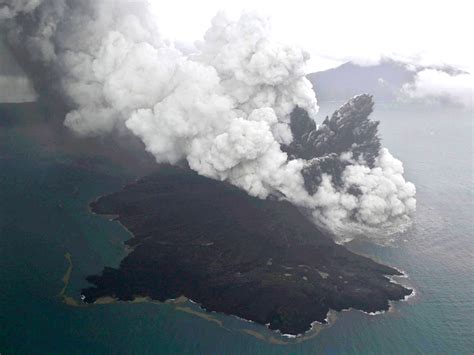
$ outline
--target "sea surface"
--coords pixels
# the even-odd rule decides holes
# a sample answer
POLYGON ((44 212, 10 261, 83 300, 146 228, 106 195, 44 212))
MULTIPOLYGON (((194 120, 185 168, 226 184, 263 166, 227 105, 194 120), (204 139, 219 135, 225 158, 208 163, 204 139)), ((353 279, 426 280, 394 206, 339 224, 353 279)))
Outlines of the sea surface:
MULTIPOLYGON (((0 124, 0 354, 164 354, 187 353, 220 354, 473 354, 474 348, 474 234, 473 111, 444 107, 411 106, 399 104, 378 104, 372 117, 381 120, 380 130, 384 146, 388 147, 392 154, 404 162, 406 178, 417 186, 417 213, 412 228, 394 237, 397 241, 391 246, 379 246, 364 242, 351 242, 348 246, 353 250, 405 271, 409 277, 403 281, 416 289, 416 295, 405 302, 395 302, 388 313, 372 316, 356 311, 347 311, 338 315, 336 321, 313 337, 300 343, 276 344, 248 334, 249 330, 268 337, 273 334, 264 327, 219 314, 212 314, 216 322, 188 312, 199 308, 192 304, 181 305, 188 313, 171 304, 134 303, 119 303, 79 307, 63 303, 65 296, 78 300, 80 288, 88 286, 85 276, 100 272, 104 266, 117 266, 125 254, 122 242, 131 236, 118 223, 89 213, 88 203, 101 195, 118 190, 136 176, 104 159, 91 164, 81 164, 66 154, 45 149, 38 142, 22 133, 21 124, 0 124)), ((337 102, 322 105, 320 119, 339 106, 337 102)))

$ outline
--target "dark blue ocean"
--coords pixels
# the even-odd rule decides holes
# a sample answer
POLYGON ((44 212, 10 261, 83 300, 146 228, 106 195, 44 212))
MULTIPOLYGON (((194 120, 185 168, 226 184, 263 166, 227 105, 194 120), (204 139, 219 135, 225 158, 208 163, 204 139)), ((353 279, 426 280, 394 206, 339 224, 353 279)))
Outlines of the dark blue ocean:
MULTIPOLYGON (((417 213, 412 228, 396 237, 397 241, 393 246, 379 246, 354 241, 348 246, 353 250, 405 271, 409 276, 405 282, 416 289, 416 295, 405 302, 394 303, 390 313, 372 316, 356 311, 344 312, 328 327, 312 338, 300 343, 275 344, 248 334, 242 330, 256 331, 266 337, 273 336, 271 332, 260 326, 222 315, 212 315, 223 324, 181 310, 172 304, 120 303, 81 307, 65 304, 60 294, 69 268, 70 279, 64 294, 77 299, 81 288, 87 286, 86 276, 101 271, 104 266, 116 266, 125 254, 122 242, 130 236, 119 224, 89 212, 88 203, 100 195, 118 190, 135 176, 106 160, 99 162, 100 169, 91 169, 77 164, 66 154, 45 149, 35 140, 24 134, 20 124, 0 125, 0 354, 164 354, 187 353, 218 354, 473 354, 474 348, 474 233, 473 111, 444 107, 426 107, 395 104, 378 104, 373 117, 379 119, 383 143, 393 155, 404 162, 407 180, 414 182, 417 188, 417 213), (66 256, 67 252, 71 254, 72 268, 66 256)), ((339 105, 326 103, 321 110, 321 118, 339 105)), ((186 304, 180 306, 197 311, 196 305, 186 304)))

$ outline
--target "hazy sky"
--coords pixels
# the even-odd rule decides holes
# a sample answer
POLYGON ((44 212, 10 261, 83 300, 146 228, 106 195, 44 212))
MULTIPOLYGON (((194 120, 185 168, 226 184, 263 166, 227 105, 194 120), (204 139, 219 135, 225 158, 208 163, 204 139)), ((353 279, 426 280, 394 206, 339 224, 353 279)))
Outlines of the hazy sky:
POLYGON ((238 1, 218 0, 203 0, 194 2, 182 0, 150 0, 158 18, 162 33, 169 38, 191 42, 198 40, 209 26, 210 21, 217 11, 224 10, 232 16, 236 16, 244 9, 257 11, 270 16, 275 36, 283 40, 300 44, 312 54, 309 71, 324 69, 338 64, 348 59, 354 59, 360 62, 374 62, 382 55, 409 58, 408 62, 420 62, 424 64, 438 64, 447 63, 467 70, 474 61, 472 40, 468 39, 469 33, 474 33, 472 18, 474 10, 473 2, 460 0, 444 1, 416 1, 412 0, 382 1, 363 0, 353 1, 332 0, 328 1, 308 1, 242 0, 238 1))
MULTIPOLYGON (((466 0, 436 1, 404 0, 390 1, 358 0, 303 1, 299 0, 284 1, 266 0, 202 0, 198 1, 180 0, 149 0, 163 37, 187 46, 201 39, 217 12, 224 10, 230 17, 237 18, 242 11, 255 11, 269 17, 273 28, 274 39, 301 46, 312 55, 306 72, 324 70, 351 60, 359 64, 375 64, 384 56, 410 63, 427 66, 447 64, 474 74, 474 47, 472 43, 474 2, 466 0)), ((407 92, 413 98, 434 97, 450 97, 468 107, 472 106, 473 90, 473 76, 466 74, 454 76, 432 70, 419 75, 407 92)), ((0 97, 0 101, 13 100, 19 93, 28 100, 34 97, 31 87, 14 66, 0 43, 0 79, 10 87, 8 97, 0 97), (11 89, 14 81, 19 89, 11 89)))

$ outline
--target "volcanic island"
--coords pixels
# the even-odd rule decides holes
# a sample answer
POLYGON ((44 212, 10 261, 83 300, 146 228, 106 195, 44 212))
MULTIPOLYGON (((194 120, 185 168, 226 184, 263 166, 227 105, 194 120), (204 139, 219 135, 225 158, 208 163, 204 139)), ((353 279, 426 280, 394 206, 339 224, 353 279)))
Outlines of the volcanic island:
MULTIPOLYGON (((162 166, 157 172, 127 185, 120 191, 101 197, 90 205, 92 212, 102 215, 112 216, 132 233, 134 237, 125 242, 133 250, 123 259, 118 268, 105 267, 101 275, 92 275, 86 278, 93 286, 82 290, 83 302, 92 303, 103 297, 111 297, 117 300, 130 301, 138 297, 144 297, 161 302, 183 296, 192 300, 208 311, 220 312, 256 322, 287 335, 300 335, 311 329, 313 322, 326 323, 329 310, 339 311, 352 308, 366 312, 388 311, 390 301, 403 299, 413 291, 391 281, 389 276, 402 275, 399 271, 352 252, 340 245, 308 219, 301 210, 281 198, 271 197, 264 200, 250 196, 245 192, 225 182, 209 179, 183 167, 162 166)), ((371 96, 361 95, 351 100, 337 111, 319 129, 301 112, 296 111, 292 121, 295 146, 286 148, 289 155, 299 152, 318 154, 322 148, 325 157, 316 159, 304 178, 316 182, 322 172, 329 170, 335 174, 342 169, 340 160, 334 158, 334 154, 355 146, 370 159, 370 152, 378 150, 377 122, 367 121, 373 105, 371 96)))

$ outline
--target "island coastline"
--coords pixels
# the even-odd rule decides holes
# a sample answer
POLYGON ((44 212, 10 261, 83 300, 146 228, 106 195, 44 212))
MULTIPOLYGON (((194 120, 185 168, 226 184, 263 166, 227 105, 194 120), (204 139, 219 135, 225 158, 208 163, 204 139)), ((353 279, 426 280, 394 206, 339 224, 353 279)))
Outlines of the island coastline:
MULTIPOLYGON (((294 208, 294 210, 289 206, 281 202, 273 201, 263 201, 251 198, 247 196, 243 197, 240 192, 236 191, 236 188, 230 187, 224 183, 218 182, 201 177, 197 176, 193 173, 181 168, 170 168, 165 168, 165 172, 159 173, 151 177, 147 178, 143 180, 139 180, 127 185, 122 191, 127 197, 124 199, 120 200, 123 196, 121 198, 121 192, 109 195, 102 196, 93 202, 92 201, 90 211, 98 215, 105 215, 110 219, 111 216, 113 216, 113 220, 118 222, 127 229, 127 230, 133 237, 124 244, 130 249, 130 253, 122 262, 121 266, 117 269, 106 268, 104 271, 106 273, 101 276, 95 276, 88 278, 89 281, 97 285, 98 287, 89 288, 83 291, 85 302, 90 303, 95 303, 95 300, 100 298, 103 292, 105 296, 108 292, 117 293, 119 294, 118 298, 117 295, 114 296, 120 300, 129 301, 129 296, 125 296, 122 291, 120 289, 120 282, 114 284, 115 291, 106 291, 106 289, 101 289, 101 283, 105 281, 104 277, 110 277, 103 275, 117 275, 120 277, 121 268, 124 266, 123 263, 130 260, 130 256, 134 262, 138 262, 138 259, 133 259, 135 254, 137 253, 137 247, 138 249, 138 253, 142 253, 145 258, 143 261, 147 263, 154 263, 153 259, 155 256, 147 254, 149 248, 144 248, 142 243, 152 243, 147 246, 151 247, 150 251, 154 248, 159 248, 155 250, 157 250, 173 248, 178 248, 179 246, 173 246, 175 239, 171 239, 171 241, 167 243, 166 239, 160 240, 161 237, 157 235, 145 236, 140 234, 140 232, 137 233, 137 228, 142 228, 137 226, 149 225, 151 229, 152 228, 156 228, 153 219, 145 219, 139 223, 135 220, 130 226, 130 221, 134 218, 136 219, 137 217, 133 217, 134 215, 132 213, 131 217, 127 217, 123 214, 123 211, 115 211, 113 205, 114 207, 114 198, 120 201, 119 204, 123 203, 124 208, 130 209, 130 212, 134 208, 149 208, 153 209, 156 207, 153 207, 155 203, 160 203, 162 202, 157 202, 153 199, 149 199, 154 196, 153 194, 155 193, 153 189, 159 188, 158 182, 153 179, 158 179, 160 184, 164 184, 163 186, 169 185, 172 189, 177 188, 176 199, 179 201, 180 198, 186 201, 186 204, 194 203, 201 203, 200 200, 197 202, 194 200, 186 200, 192 197, 182 194, 180 190, 182 186, 182 183, 176 182, 173 180, 184 178, 190 180, 192 184, 196 184, 197 188, 201 188, 202 187, 205 191, 207 193, 213 194, 216 188, 218 192, 216 199, 217 199, 215 203, 219 204, 219 198, 229 198, 233 199, 235 198, 238 203, 250 204, 256 204, 260 206, 255 210, 259 213, 264 213, 261 218, 265 218, 265 213, 283 213, 282 218, 289 218, 288 216, 292 216, 292 218, 297 218, 299 224, 305 224, 299 219, 304 217, 298 217, 299 213, 294 208), (139 189, 143 189, 143 192, 148 191, 148 192, 142 196, 146 197, 145 201, 147 201, 145 207, 138 207, 142 204, 139 200, 135 201, 133 196, 141 193, 139 189), (228 194, 232 197, 223 197, 223 194, 228 194), (134 202, 130 205, 126 205, 131 201, 126 200, 129 199, 134 202), (271 205, 270 209, 266 206, 267 204, 271 205), (153 258, 147 261, 148 256, 149 257, 153 258), (131 192, 138 188, 133 194, 131 192), (119 292, 122 292, 122 296, 121 297, 119 292), (151 220, 153 223, 149 224, 151 220), (151 189, 150 191, 146 189, 151 189), (136 207, 132 207, 132 206, 138 206, 136 207), (127 218, 132 218, 128 220, 127 218), (95 294, 98 296, 93 296, 95 294), (287 217, 286 214, 289 214, 287 217), (168 169, 167 173, 166 169, 168 169)), ((391 302, 405 299, 407 295, 410 295, 413 291, 401 286, 397 283, 392 283, 390 280, 390 276, 401 276, 404 274, 397 269, 376 263, 368 258, 356 255, 350 252, 341 246, 337 246, 329 237, 323 236, 319 231, 318 234, 320 239, 312 240, 305 240, 301 233, 297 231, 303 227, 299 226, 291 226, 291 228, 295 228, 295 230, 299 236, 300 239, 296 239, 294 240, 290 239, 286 239, 288 236, 284 237, 283 241, 281 240, 277 243, 289 243, 290 250, 295 247, 300 251, 296 254, 290 257, 287 262, 283 263, 277 263, 276 265, 272 265, 272 262, 268 265, 259 266, 260 270, 264 269, 261 267, 271 268, 272 270, 276 270, 276 268, 280 268, 278 272, 278 275, 274 273, 272 274, 268 274, 263 273, 263 282, 272 282, 274 281, 265 281, 265 277, 269 277, 269 280, 274 280, 275 277, 281 277, 275 281, 275 287, 279 287, 284 292, 290 292, 291 295, 293 291, 288 289, 284 286, 285 282, 289 283, 296 282, 297 287, 308 287, 306 286, 301 286, 304 282, 294 281, 293 279, 299 275, 298 277, 309 271, 315 274, 310 277, 312 277, 311 282, 316 282, 313 278, 317 278, 322 285, 327 285, 322 288, 327 287, 342 287, 347 289, 347 291, 342 291, 352 295, 349 297, 355 297, 354 300, 358 299, 357 298, 357 287, 354 292, 346 288, 350 286, 345 286, 345 284, 351 285, 353 282, 358 285, 361 281, 357 281, 360 275, 354 276, 352 271, 346 267, 336 264, 332 262, 330 257, 328 260, 327 258, 328 262, 335 264, 332 266, 337 268, 332 271, 339 270, 350 279, 344 281, 342 276, 339 277, 339 280, 335 280, 332 276, 327 281, 326 279, 328 274, 329 276, 328 269, 323 269, 327 266, 323 264, 318 267, 313 267, 314 271, 304 268, 298 268, 299 266, 313 263, 312 262, 311 259, 306 260, 296 263, 296 259, 295 259, 293 264, 291 264, 291 267, 285 265, 285 263, 289 265, 288 262, 291 262, 292 258, 299 258, 298 253, 305 253, 304 248, 298 247, 299 243, 310 243, 310 248, 312 248, 317 252, 320 257, 329 258, 325 253, 321 254, 321 250, 327 250, 328 253, 331 249, 333 254, 335 252, 336 260, 342 260, 338 262, 346 263, 346 259, 349 264, 354 263, 354 267, 357 269, 358 268, 357 263, 362 263, 363 268, 374 268, 373 275, 377 280, 375 284, 373 281, 369 281, 369 285, 361 287, 366 287, 364 292, 375 292, 380 295, 384 294, 379 291, 375 291, 379 287, 386 288, 384 292, 394 292, 400 296, 395 296, 395 294, 389 296, 384 306, 382 299, 378 300, 379 305, 375 305, 370 306, 369 303, 363 303, 366 305, 356 305, 361 301, 356 301, 355 305, 356 309, 359 309, 363 311, 368 314, 383 311, 387 311, 391 308, 390 305, 391 302), (340 253, 342 257, 337 257, 340 253), (376 270, 380 269, 380 273, 376 270), (290 271, 284 271, 288 269, 290 271), (373 291, 369 291, 373 288, 373 291), (341 286, 334 286, 339 285, 341 286), (392 286, 389 285, 392 284, 392 286)), ((268 327, 272 330, 281 332, 281 334, 289 337, 300 337, 306 334, 310 330, 312 329, 312 324, 316 322, 323 324, 327 324, 327 311, 325 311, 323 316, 315 316, 313 320, 307 324, 309 325, 304 327, 302 322, 297 326, 290 326, 291 322, 295 321, 294 316, 293 319, 288 321, 287 325, 283 325, 281 330, 279 324, 276 320, 274 317, 271 323, 268 327)), ((183 252, 190 253, 202 253, 201 249, 206 248, 210 251, 220 247, 213 244, 221 242, 218 239, 213 241, 207 240, 210 238, 212 239, 212 237, 205 238, 195 237, 193 236, 194 239, 189 239, 190 237, 185 234, 187 232, 182 232, 185 233, 178 236, 183 239, 181 239, 185 249, 183 252), (189 244, 188 244, 191 240, 195 240, 191 242, 196 246, 189 249, 189 244)), ((191 295, 190 299, 195 299, 201 308, 205 311, 215 311, 219 313, 231 314, 250 321, 263 324, 258 315, 256 319, 253 315, 249 317, 245 315, 249 312, 245 310, 245 304, 241 311, 233 312, 230 310, 225 311, 219 307, 212 306, 212 304, 220 304, 218 302, 226 302, 221 300, 217 301, 211 299, 206 296, 207 302, 206 300, 203 304, 200 299, 199 300, 200 296, 194 297, 191 295)), ((158 296, 158 300, 161 301, 165 300, 168 298, 175 298, 170 294, 169 296, 165 296, 167 290, 161 290, 155 289, 153 290, 150 288, 151 293, 156 292, 160 293, 161 291, 162 296, 158 296)), ((238 280, 241 276, 239 271, 237 274, 228 275, 225 277, 230 277, 229 281, 225 281, 230 283, 233 278, 234 281, 241 282, 238 280)), ((337 304, 344 304, 345 301, 343 299, 338 302, 336 298, 336 304, 334 308, 339 311, 346 309, 351 307, 345 307, 337 306, 337 304)), ((282 296, 282 299, 275 302, 281 304, 289 310, 291 311, 293 309, 291 305, 287 304, 285 306, 285 301, 282 296)), ((166 196, 173 192, 163 190, 163 192, 158 192, 158 196, 166 196)), ((143 293, 143 297, 149 297, 154 299, 156 297, 150 296, 147 292, 149 293, 149 291, 142 291, 138 293, 143 293)), ((311 288, 311 292, 321 292, 319 287, 307 286, 311 288)), ((251 261, 250 258, 248 262, 262 264, 261 260, 253 259, 251 261)), ((206 268, 205 264, 196 267, 202 267, 204 268, 202 272, 205 272, 206 268)), ((249 222, 245 218, 240 222, 245 223, 249 222)), ((180 225, 175 225, 177 226, 172 228, 185 228, 180 225)), ((142 276, 147 278, 150 277, 145 274, 139 274, 142 276)), ((175 267, 180 268, 179 263, 175 263, 175 267)), ((305 281, 309 279, 305 276, 301 277, 305 281)), ((178 282, 179 281, 165 281, 167 282, 171 282, 171 284, 178 282)), ((316 231, 316 227, 313 225, 310 227, 316 231)), ((218 270, 215 272, 225 272, 224 268, 223 270, 218 270)), ((176 249, 175 252, 181 253, 181 250, 176 249)), ((149 286, 143 285, 143 290, 144 290, 149 286)), ((158 277, 163 277, 167 278, 169 276, 163 275, 158 277)), ((247 208, 254 208, 255 206, 251 205, 247 208)), ((260 282, 257 277, 254 282, 260 282)), ((133 268, 128 271, 134 273, 133 268)), ((314 307, 314 304, 311 306, 308 303, 308 307, 313 307, 314 307)), ((333 307, 328 307, 327 310, 329 311, 333 307)), ((217 227, 214 226, 213 228, 222 228, 217 225, 217 227)), ((297 292, 296 297, 301 297, 297 292)), ((231 264, 235 267, 239 268, 239 266, 231 264)), ((166 203, 172 202, 174 200, 170 200, 166 203)), ((167 230, 164 230, 164 234, 168 232, 167 230)), ((234 241, 240 243, 239 239, 234 241)), ((326 310, 324 303, 322 307, 326 310)), ((159 264, 163 266, 162 267, 168 264, 159 264)), ((229 218, 220 216, 219 218, 229 218)), ((231 247, 230 252, 234 252, 231 247)), ((164 253, 162 257, 167 257, 164 253)), ((153 273, 153 269, 148 269, 153 273)), ((198 283, 195 287, 200 287, 198 283)), ((300 312, 303 310, 298 310, 295 312, 300 312)), ((162 262, 157 260, 158 264, 162 262)), ((164 220, 165 224, 169 223, 164 220)), ((198 225, 199 230, 199 221, 197 221, 198 225)), ((268 228, 266 227, 260 227, 258 228, 268 228)), ((261 259, 260 255, 257 259, 261 259)), ((252 270, 247 271, 252 273, 252 270)), ((169 270, 172 272, 173 268, 169 270)), ((182 285, 186 288, 188 286, 182 285)), ((308 257, 304 256, 303 259, 308 257)), ((210 219, 212 215, 209 215, 210 219)), ((162 228, 159 225, 158 228, 162 228)), ((280 250, 286 250, 285 248, 280 250)), ((123 282, 129 282, 124 280, 123 282)), ((350 287, 356 287, 355 285, 350 287)), ((334 291, 331 291, 334 295, 334 291)), ((330 299, 329 302, 333 302, 330 299)), ((243 218, 242 216, 238 218, 243 218)), ((214 221, 210 223, 215 223, 214 221)), ((274 223, 273 221, 269 223, 274 223)), ((193 230, 195 227, 193 225, 193 230)), ((309 229, 304 229, 307 231, 309 229)), ((171 292, 176 292, 175 290, 171 292)), ((287 322, 286 320, 282 322, 287 322)), ((141 219, 143 216, 140 216, 141 219)), ((179 256, 176 257, 179 259, 179 256)), ((263 323, 267 324, 268 322, 263 323)), ((259 297, 257 294, 257 298, 259 297)), ((304 307, 303 305, 300 307, 304 307)), ((262 248, 258 247, 256 248, 262 248)), ((259 249, 257 250, 263 250, 259 249)), ((117 277, 113 276, 111 277, 117 277)))

